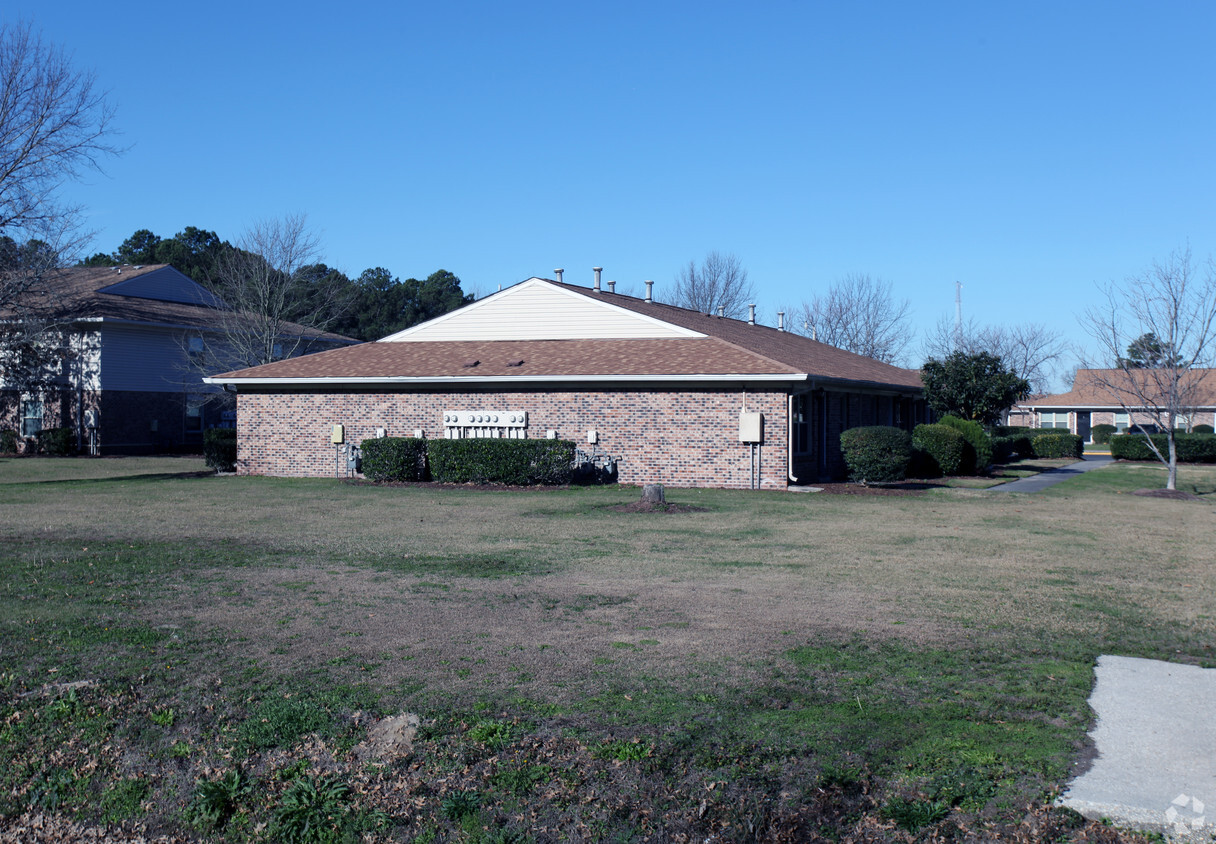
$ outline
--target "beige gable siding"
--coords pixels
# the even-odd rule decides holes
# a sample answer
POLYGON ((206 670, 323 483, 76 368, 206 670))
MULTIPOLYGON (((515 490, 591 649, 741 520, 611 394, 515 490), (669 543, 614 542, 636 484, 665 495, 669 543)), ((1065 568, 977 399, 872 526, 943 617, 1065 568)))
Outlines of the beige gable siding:
POLYGON ((203 392, 212 389, 202 384, 200 375, 189 371, 180 332, 133 326, 106 326, 102 332, 100 363, 100 387, 104 390, 116 390, 162 392, 203 392))
POLYGON ((568 292, 542 281, 527 281, 443 317, 385 338, 379 342, 420 342, 486 340, 568 340, 701 337, 706 335, 610 305, 613 294, 603 293, 604 301, 600 301, 568 292))

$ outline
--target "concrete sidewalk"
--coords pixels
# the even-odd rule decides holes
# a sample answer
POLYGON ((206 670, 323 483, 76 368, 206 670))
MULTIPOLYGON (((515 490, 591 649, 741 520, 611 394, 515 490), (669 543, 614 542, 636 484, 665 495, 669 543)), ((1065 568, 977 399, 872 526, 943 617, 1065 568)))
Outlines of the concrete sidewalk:
POLYGON ((1096 684, 1089 700, 1097 721, 1090 734, 1098 754, 1091 768, 1070 783, 1060 803, 1092 819, 1109 818, 1115 825, 1164 833, 1174 840, 1211 842, 1216 825, 1216 670, 1154 660, 1102 655, 1095 670, 1096 684))
POLYGON ((1008 492, 1033 493, 1062 482, 1086 472, 1109 465, 1115 461, 1110 455, 1100 454, 1090 454, 1083 457, 1081 462, 1043 472, 1032 476, 989 488, 988 492, 1008 492))

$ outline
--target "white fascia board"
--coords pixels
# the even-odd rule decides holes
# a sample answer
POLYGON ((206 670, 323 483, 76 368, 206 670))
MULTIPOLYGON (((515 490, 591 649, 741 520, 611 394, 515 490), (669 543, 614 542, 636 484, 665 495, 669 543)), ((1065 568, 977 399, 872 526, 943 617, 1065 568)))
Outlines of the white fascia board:
POLYGON ((327 378, 233 378, 205 377, 203 383, 238 386, 368 386, 449 385, 579 383, 658 383, 769 382, 796 382, 806 380, 809 376, 805 373, 779 374, 645 375, 504 376, 475 378, 455 376, 429 376, 419 377, 397 376, 383 377, 379 376, 327 378))
MULTIPOLYGON (((1167 409, 1163 406, 1143 405, 1120 405, 1076 404, 1072 405, 1056 404, 1017 404, 1017 408, 1030 411, 1057 410, 1070 412, 1087 410, 1094 411, 1111 411, 1122 412, 1126 410, 1131 411, 1147 411, 1159 409, 1167 409)), ((1189 406, 1180 406, 1180 411, 1193 410, 1199 411, 1216 410, 1216 405, 1201 405, 1189 406)))
MULTIPOLYGON (((702 338, 708 335, 624 308, 607 301, 573 292, 565 289, 545 279, 532 277, 476 301, 468 305, 375 341, 381 343, 408 340, 409 336, 428 327, 441 323, 491 303, 498 298, 526 287, 543 286, 572 299, 582 302, 589 302, 641 321, 651 324, 660 325, 674 333, 693 338, 702 338)), ((601 293, 606 297, 619 294, 601 293)))

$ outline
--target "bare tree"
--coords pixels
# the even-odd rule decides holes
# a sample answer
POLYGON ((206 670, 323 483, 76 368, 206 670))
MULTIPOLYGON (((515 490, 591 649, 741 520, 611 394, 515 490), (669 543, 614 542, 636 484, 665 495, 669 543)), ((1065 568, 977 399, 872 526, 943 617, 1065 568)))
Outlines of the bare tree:
POLYGON ((753 303, 755 296, 754 289, 748 280, 748 274, 737 256, 711 251, 699 266, 692 260, 677 276, 673 304, 704 313, 721 313, 726 317, 739 318, 743 316, 749 303, 753 303))
POLYGON ((1087 310, 1082 323, 1096 342, 1108 366, 1090 366, 1088 377, 1129 415, 1129 420, 1145 434, 1150 424, 1166 434, 1165 454, 1149 436, 1145 440, 1156 457, 1168 468, 1166 489, 1176 489, 1177 475, 1176 426, 1216 384, 1216 377, 1209 372, 1216 348, 1216 270, 1210 258, 1202 274, 1195 269, 1189 247, 1172 253, 1165 261, 1154 262, 1149 270, 1118 285, 1110 284, 1103 289, 1105 303, 1087 310), (1124 353, 1147 335, 1152 335, 1166 353, 1147 358, 1124 353))
POLYGON ((891 283, 865 274, 848 274, 833 283, 826 294, 816 297, 791 313, 791 328, 825 343, 888 363, 895 363, 903 358, 913 335, 909 322, 911 307, 909 300, 898 300, 893 296, 891 283))
POLYGON ((74 70, 62 49, 45 43, 29 24, 4 24, 0 26, 0 379, 10 388, 29 389, 57 353, 58 337, 53 318, 55 304, 41 290, 47 275, 71 259, 88 238, 81 232, 81 208, 61 203, 57 195, 63 184, 79 178, 86 170, 98 170, 102 159, 121 151, 109 142, 115 133, 112 126, 113 110, 91 73, 74 70))
POLYGON ((309 229, 304 215, 294 215, 283 218, 263 221, 252 226, 239 238, 236 248, 220 253, 213 272, 212 289, 227 307, 217 313, 218 340, 203 355, 195 354, 199 367, 215 373, 218 369, 258 365, 308 352, 350 304, 353 291, 350 285, 339 283, 323 264, 318 263, 319 239, 309 229))
POLYGON ((1028 323, 1013 325, 982 326, 971 320, 958 327, 953 321, 942 318, 923 342, 922 353, 926 359, 944 359, 956 350, 971 354, 986 352, 997 356, 1009 370, 1029 382, 1032 394, 1048 393, 1066 349, 1065 341, 1059 333, 1039 324, 1028 323))

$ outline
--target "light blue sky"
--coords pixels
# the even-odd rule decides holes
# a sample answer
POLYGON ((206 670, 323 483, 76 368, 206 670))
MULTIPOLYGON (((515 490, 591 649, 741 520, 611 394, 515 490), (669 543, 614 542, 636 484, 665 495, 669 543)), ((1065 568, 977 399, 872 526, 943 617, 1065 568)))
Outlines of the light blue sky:
POLYGON ((404 278, 449 268, 480 294, 563 266, 568 281, 590 284, 592 265, 627 286, 654 278, 660 299, 681 266, 713 249, 738 254, 756 285, 762 315, 807 299, 847 272, 865 272, 890 281, 912 304, 918 333, 954 315, 954 281, 963 281, 963 315, 984 322, 1040 322, 1082 340, 1076 319, 1099 282, 1123 279, 1188 242, 1200 258, 1216 250, 1214 5, 1209 2, 930 2, 612 3, 166 3, 8 0, 0 16, 31 19, 112 92, 129 153, 69 193, 90 208, 95 250, 109 251, 139 227, 168 236, 192 224, 233 239, 255 219, 304 211, 324 240, 326 261, 352 275, 377 264, 404 278))

